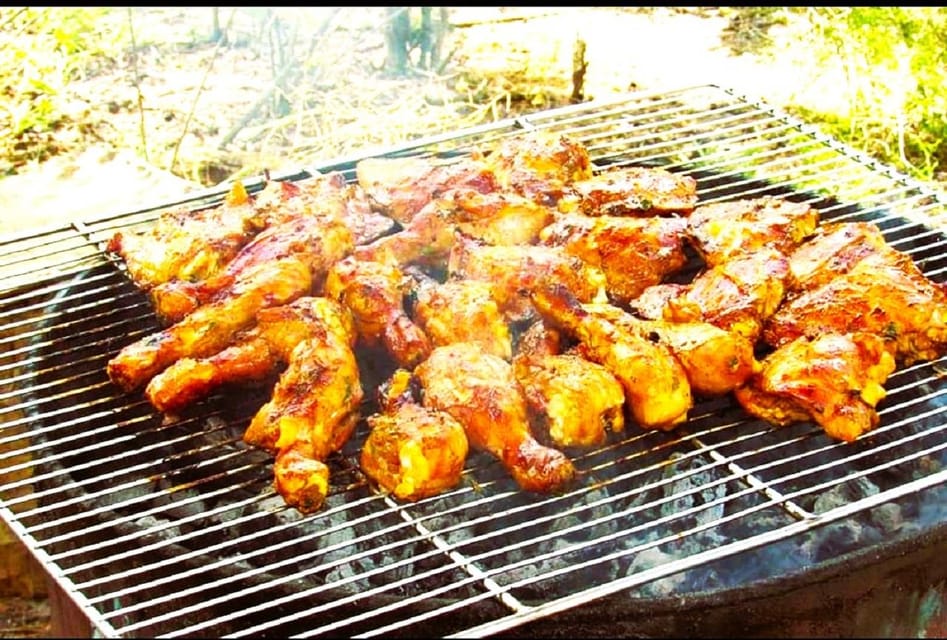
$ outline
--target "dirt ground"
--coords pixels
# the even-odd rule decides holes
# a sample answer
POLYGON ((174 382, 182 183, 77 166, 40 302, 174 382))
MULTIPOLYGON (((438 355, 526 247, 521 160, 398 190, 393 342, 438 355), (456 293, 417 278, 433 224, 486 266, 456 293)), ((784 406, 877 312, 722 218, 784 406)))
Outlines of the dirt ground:
MULTIPOLYGON (((392 78, 381 72, 386 49, 377 25, 382 8, 351 9, 325 34, 323 64, 299 77, 307 80, 308 94, 288 95, 295 110, 283 117, 273 113, 267 93, 274 71, 261 26, 269 14, 258 8, 235 12, 226 47, 210 42, 211 8, 137 8, 133 14, 138 49, 133 71, 129 60, 79 81, 73 86, 74 120, 84 125, 63 136, 64 154, 20 167, 16 174, 0 179, 0 238, 165 202, 215 182, 270 169, 298 169, 300 164, 344 156, 359 148, 390 145, 418 136, 475 124, 519 110, 546 108, 566 103, 571 87, 572 58, 577 38, 586 42, 585 98, 593 99, 636 89, 675 89, 712 82, 780 106, 801 96, 813 101, 823 98, 817 79, 800 75, 789 56, 770 58, 745 51, 769 26, 744 23, 736 30, 732 19, 715 8, 585 9, 451 9, 453 28, 444 42, 449 61, 441 73, 417 72, 406 78, 392 78)), ((0 637, 49 637, 49 602, 40 598, 0 598, 0 637)), ((318 31, 327 16, 314 8, 303 16, 318 31)), ((124 8, 115 8, 114 20, 128 20, 124 8)), ((279 9, 287 25, 298 16, 279 9)), ((221 10, 221 21, 229 21, 228 10, 221 10)))

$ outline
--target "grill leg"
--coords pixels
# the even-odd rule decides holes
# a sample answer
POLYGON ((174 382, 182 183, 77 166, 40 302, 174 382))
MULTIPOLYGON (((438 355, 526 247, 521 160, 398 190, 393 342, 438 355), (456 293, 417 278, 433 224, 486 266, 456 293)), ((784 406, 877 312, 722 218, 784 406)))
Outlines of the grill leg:
POLYGON ((50 611, 50 637, 57 638, 92 638, 92 625, 86 616, 67 595, 55 581, 47 576, 47 587, 50 611))

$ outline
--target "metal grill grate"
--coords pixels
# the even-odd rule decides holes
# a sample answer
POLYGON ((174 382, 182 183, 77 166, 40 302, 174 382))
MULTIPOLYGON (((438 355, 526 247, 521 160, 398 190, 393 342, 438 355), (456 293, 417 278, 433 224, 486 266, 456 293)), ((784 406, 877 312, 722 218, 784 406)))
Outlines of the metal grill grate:
MULTIPOLYGON (((0 240, 0 501, 2 515, 103 636, 491 635, 590 607, 725 591, 834 564, 841 558, 870 558, 879 545, 943 535, 947 521, 947 390, 941 379, 944 360, 904 367, 889 379, 879 427, 852 444, 837 444, 808 422, 777 430, 748 417, 727 397, 698 403, 687 424, 671 433, 631 430, 598 450, 574 453, 581 480, 566 496, 538 496, 521 492, 492 459, 475 453, 458 489, 408 506, 372 492, 356 468, 363 427, 342 454, 331 459, 333 487, 322 511, 303 518, 272 493, 270 458, 241 444, 242 431, 266 395, 221 393, 189 409, 178 420, 162 422, 141 395, 123 395, 107 381, 104 364, 123 346, 157 328, 150 305, 101 249, 116 229, 145 226, 162 210, 180 202, 0 240)), ((625 164, 661 166, 697 177, 701 203, 770 194, 812 203, 826 220, 871 220, 933 280, 945 280, 945 197, 769 108, 711 85, 564 108, 319 165, 318 171, 341 170, 352 180, 357 159, 376 155, 459 154, 530 127, 561 131, 585 143, 598 167, 625 164)), ((221 201, 222 189, 183 202, 197 207, 221 201)), ((305 171, 277 179, 300 179, 312 174, 305 171)))

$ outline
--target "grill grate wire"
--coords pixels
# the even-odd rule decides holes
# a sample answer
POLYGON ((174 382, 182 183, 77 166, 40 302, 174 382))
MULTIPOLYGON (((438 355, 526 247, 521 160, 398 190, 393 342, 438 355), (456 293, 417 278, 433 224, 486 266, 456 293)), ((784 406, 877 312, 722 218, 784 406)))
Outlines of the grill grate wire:
MULTIPOLYGON (((357 470, 357 449, 364 428, 333 462, 333 489, 322 512, 303 517, 285 507, 271 489, 269 457, 243 446, 239 437, 263 395, 238 399, 221 392, 172 420, 162 420, 139 395, 123 395, 107 381, 104 363, 124 345, 158 328, 149 303, 125 278, 122 265, 102 250, 114 230, 143 228, 167 207, 206 207, 223 199, 222 188, 170 203, 0 241, 0 514, 105 637, 382 635, 396 633, 471 637, 496 634, 611 598, 657 598, 744 586, 768 576, 743 574, 760 554, 806 549, 808 563, 869 551, 880 539, 909 538, 925 528, 943 529, 947 424, 942 360, 902 368, 889 379, 879 427, 850 446, 831 441, 810 423, 777 429, 746 417, 730 399, 718 398, 697 403, 687 424, 668 434, 633 429, 596 450, 573 453, 583 480, 564 496, 523 495, 492 459, 473 455, 460 488, 408 506, 373 492, 357 470)), ((779 193, 818 208, 824 220, 874 220, 892 245, 912 255, 927 276, 942 282, 947 264, 941 227, 947 213, 944 196, 766 106, 714 85, 578 105, 426 139, 402 148, 371 150, 276 178, 296 179, 338 169, 354 180, 354 164, 363 157, 438 154, 450 158, 526 129, 559 130, 583 141, 599 168, 629 164, 664 167, 696 176, 701 203, 779 193)), ((805 572, 802 560, 770 571, 805 572)))

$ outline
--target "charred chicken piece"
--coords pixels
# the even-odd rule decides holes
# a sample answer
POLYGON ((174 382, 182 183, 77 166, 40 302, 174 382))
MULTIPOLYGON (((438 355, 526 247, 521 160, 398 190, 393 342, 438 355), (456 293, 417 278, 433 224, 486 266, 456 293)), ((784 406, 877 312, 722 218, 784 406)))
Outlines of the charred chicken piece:
POLYGON ((559 330, 549 326, 540 318, 535 321, 519 334, 515 347, 514 357, 521 357, 551 355, 563 353, 564 338, 559 330))
POLYGON ((496 456, 522 489, 537 492, 554 492, 564 489, 574 478, 575 470, 571 461, 560 450, 544 446, 534 438, 529 429, 526 402, 513 374, 512 365, 501 358, 484 352, 477 344, 456 343, 435 348, 429 358, 415 368, 415 374, 423 389, 423 405, 429 408, 446 412, 463 425, 471 446, 496 456))
POLYGON ((689 233, 695 247, 709 266, 721 265, 733 259, 743 257, 763 249, 775 250, 788 255, 806 238, 814 233, 819 223, 819 212, 809 205, 771 196, 764 196, 754 199, 741 199, 701 205, 697 207, 689 217, 689 233))
POLYGON ((460 482, 468 451, 468 441, 463 426, 447 413, 419 405, 408 389, 411 383, 411 373, 404 369, 398 369, 380 389, 378 394, 389 396, 380 401, 381 411, 366 418, 370 429, 360 454, 360 465, 363 471, 381 487, 402 500, 413 501, 439 494, 454 487, 460 482))
POLYGON ((471 157, 482 161, 494 174, 501 189, 513 191, 529 199, 545 205, 555 205, 572 183, 592 178, 592 164, 587 149, 580 143, 567 136, 551 132, 540 131, 501 139, 486 154, 476 150, 471 157))
POLYGON ((160 284, 175 280, 192 281, 205 279, 219 272, 262 227, 250 197, 241 183, 237 181, 220 205, 197 211, 182 209, 162 213, 151 227, 141 232, 116 232, 107 244, 107 250, 121 257, 133 282, 140 288, 147 291, 160 284))
POLYGON ((650 287, 628 305, 632 311, 644 318, 672 322, 707 322, 728 331, 734 332, 754 342, 760 337, 764 323, 776 310, 784 298, 786 282, 789 273, 788 260, 782 253, 774 250, 761 250, 755 253, 729 261, 701 272, 690 284, 665 283, 650 287))
POLYGON ((589 216, 651 216, 676 214, 687 215, 694 210, 698 200, 696 180, 690 176, 671 172, 662 168, 648 167, 609 167, 588 178, 574 182, 559 203, 559 210, 565 213, 575 212, 589 216))
POLYGON ((789 256, 789 279, 787 283, 790 292, 816 288, 851 270, 860 260, 873 254, 888 251, 889 247, 878 226, 867 222, 837 222, 823 225, 813 237, 795 249, 789 256))
POLYGON ((490 283, 472 280, 456 280, 443 283, 425 282, 417 287, 414 314, 418 323, 422 327, 434 346, 442 346, 457 342, 469 342, 477 344, 485 351, 509 361, 512 357, 512 342, 510 330, 498 305, 492 296, 492 287, 490 283))
POLYGON ((303 513, 309 513, 321 508, 328 490, 329 470, 325 462, 329 455, 341 449, 350 437, 360 416, 360 406, 363 395, 358 365, 352 347, 352 335, 344 328, 349 324, 343 318, 347 312, 338 305, 322 305, 318 310, 326 315, 326 322, 312 326, 312 336, 297 343, 289 355, 287 365, 276 383, 270 399, 254 416, 244 434, 244 442, 275 454, 274 471, 276 489, 286 503, 303 513))
POLYGON ((619 304, 626 304, 641 294, 645 288, 658 284, 667 276, 681 269, 688 262, 684 250, 684 240, 687 223, 684 218, 625 218, 614 216, 590 217, 578 214, 561 216, 540 232, 541 243, 546 246, 561 246, 566 252, 602 270, 606 278, 606 289, 609 297, 619 304))
POLYGON ((470 190, 453 190, 426 205, 402 230, 356 249, 355 255, 361 259, 396 263, 401 265, 414 264, 432 267, 442 266, 448 257, 457 231, 487 244, 496 245, 534 244, 537 240, 540 230, 554 218, 552 210, 515 194, 495 192, 483 194, 470 190))
POLYGON ((274 376, 289 359, 293 349, 302 341, 313 338, 321 328, 336 323, 332 330, 339 334, 351 336, 351 347, 355 341, 355 328, 350 313, 328 298, 304 296, 286 305, 261 309, 256 316, 256 325, 239 335, 232 344, 219 352, 204 358, 182 358, 151 379, 145 390, 145 395, 156 409, 164 413, 172 413, 206 396, 215 389, 225 384, 262 382, 274 376))
POLYGON ((761 372, 752 378, 747 385, 736 390, 735 397, 747 412, 778 426, 785 426, 794 422, 812 420, 834 439, 849 442, 877 426, 879 419, 875 406, 886 394, 883 385, 895 368, 895 361, 883 339, 876 335, 860 333, 852 334, 826 333, 812 340, 802 337, 784 345, 765 358, 761 372))
POLYGON ((586 310, 581 303, 566 287, 555 285, 537 290, 532 295, 533 302, 545 322, 559 327, 579 340, 579 354, 609 369, 622 384, 631 414, 642 428, 668 430, 685 421, 694 402, 685 369, 666 345, 654 342, 599 315, 586 310))
POLYGON ((432 158, 370 158, 359 161, 355 166, 357 183, 367 196, 373 207, 405 226, 429 203, 454 189, 468 189, 482 194, 497 191, 500 187, 492 171, 479 158, 467 157, 452 163, 445 163, 432 158))
POLYGON ((367 346, 383 345, 400 367, 412 368, 430 353, 430 340, 424 332, 405 312, 403 301, 410 284, 409 280, 395 264, 359 260, 352 255, 333 265, 329 270, 325 282, 325 294, 341 303, 351 311, 358 334, 367 346))
POLYGON ((791 294, 766 324, 762 337, 769 346, 780 347, 802 336, 814 338, 827 332, 844 333, 864 332, 881 336, 892 343, 899 363, 909 364, 922 360, 933 360, 944 354, 947 347, 947 293, 944 285, 933 282, 923 274, 909 256, 890 247, 886 247, 866 256, 853 265, 848 272, 839 275, 820 286, 791 294))
POLYGON ((182 320, 171 326, 126 346, 107 363, 107 372, 112 382, 127 392, 140 388, 154 376, 181 358, 200 358, 210 356, 229 346, 240 332, 253 324, 258 311, 266 307, 282 305, 309 293, 312 287, 311 267, 294 255, 283 259, 257 265, 241 274, 241 278, 213 301, 200 307, 182 320))
POLYGON ((302 212, 297 215, 287 215, 275 221, 242 248, 220 273, 200 282, 171 281, 153 289, 151 295, 157 315, 166 324, 177 322, 202 305, 215 300, 245 273, 263 264, 291 256, 295 257, 308 265, 314 284, 318 286, 330 265, 352 252, 354 243, 351 231, 337 213, 322 215, 302 212))
POLYGON ((517 356, 513 361, 514 375, 524 394, 536 429, 542 429, 552 443, 560 447, 588 447, 603 444, 609 432, 617 433, 624 429, 625 394, 622 386, 611 372, 603 366, 573 354, 517 356))
POLYGON ((748 378, 759 370, 760 365, 754 354, 754 344, 744 336, 725 330, 706 322, 670 322, 659 320, 642 320, 618 307, 608 304, 585 304, 583 308, 613 323, 618 327, 653 342, 665 345, 677 358, 685 370, 689 384, 694 392, 705 395, 719 395, 727 393, 742 385, 748 378))
POLYGON ((493 297, 510 322, 522 322, 535 319, 536 315, 529 296, 532 291, 552 283, 564 284, 581 302, 590 302, 605 295, 606 278, 601 269, 567 253, 563 248, 536 245, 516 246, 490 246, 459 235, 452 248, 448 262, 448 279, 460 279, 476 280, 491 283, 493 297))

